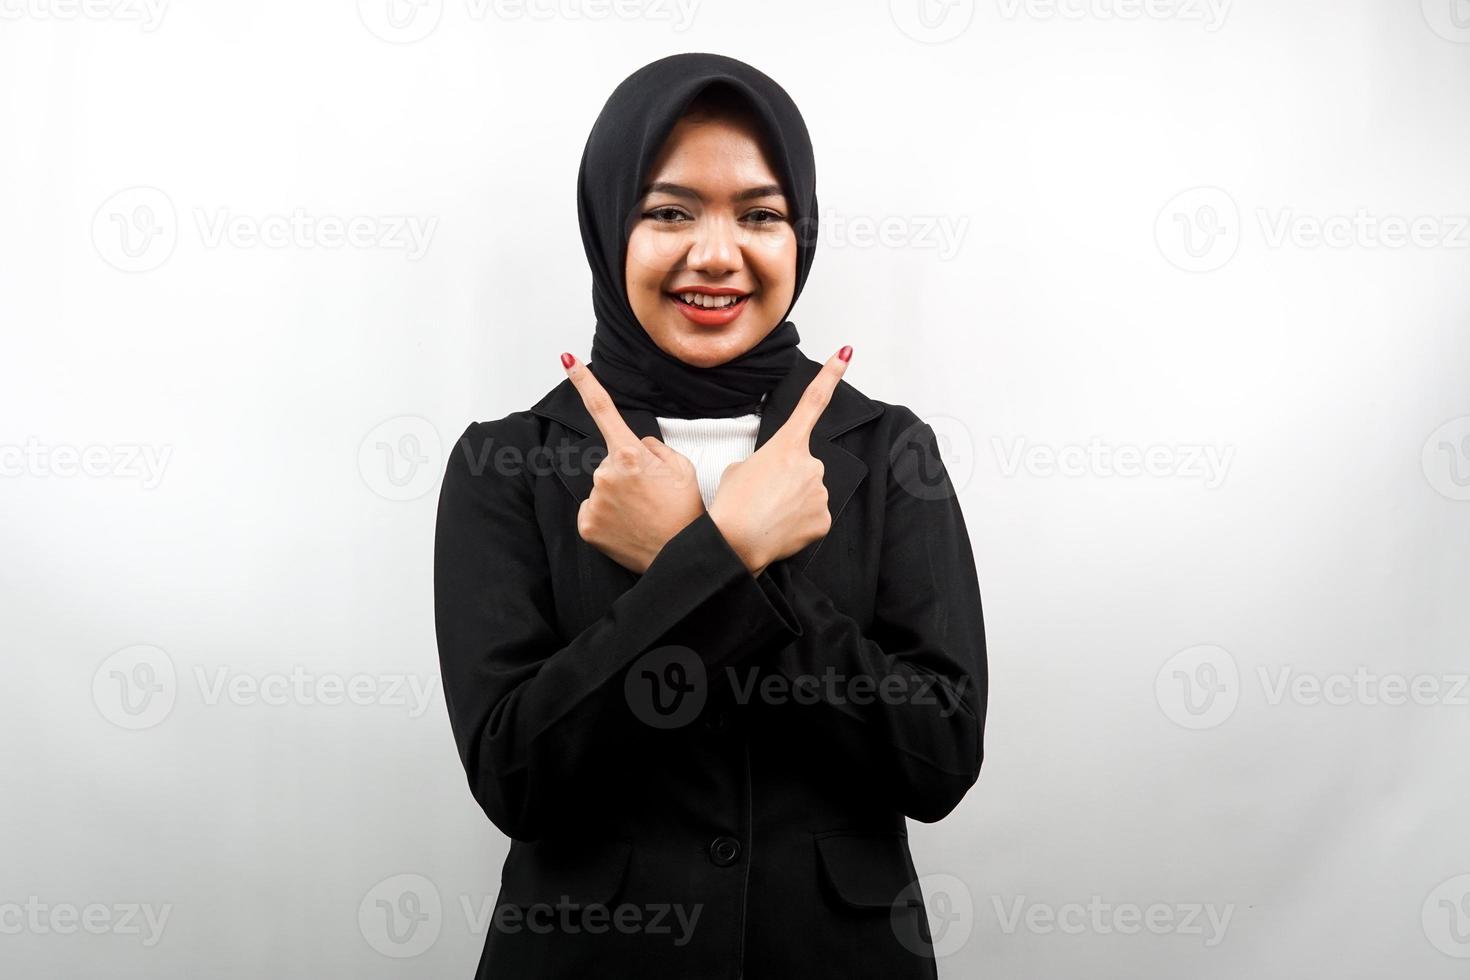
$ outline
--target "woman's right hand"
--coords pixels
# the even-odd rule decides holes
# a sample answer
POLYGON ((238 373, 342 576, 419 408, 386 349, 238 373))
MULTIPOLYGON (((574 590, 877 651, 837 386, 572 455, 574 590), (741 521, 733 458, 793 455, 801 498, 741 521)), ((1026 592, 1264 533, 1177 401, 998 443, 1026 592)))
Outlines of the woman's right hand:
POLYGON ((791 556, 828 533, 831 523, 823 464, 810 453, 810 438, 815 425, 847 367, 851 349, 847 346, 830 358, 809 385, 788 420, 751 457, 726 467, 708 514, 753 575, 759 576, 771 562, 791 556))
POLYGON ((605 442, 609 453, 595 469, 592 492, 582 503, 577 514, 577 530, 582 539, 634 573, 643 574, 670 539, 705 512, 692 462, 654 436, 639 438, 622 418, 613 400, 589 369, 569 354, 563 354, 563 366, 605 442))

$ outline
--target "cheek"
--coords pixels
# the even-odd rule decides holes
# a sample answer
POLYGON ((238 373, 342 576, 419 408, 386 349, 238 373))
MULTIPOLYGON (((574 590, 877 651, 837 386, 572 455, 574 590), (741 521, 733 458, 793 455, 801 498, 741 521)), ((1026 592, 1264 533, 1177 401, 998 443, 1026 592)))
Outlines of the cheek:
POLYGON ((677 257, 676 245, 670 241, 674 236, 663 235, 640 227, 634 229, 628 240, 625 274, 630 294, 637 289, 658 291, 672 269, 677 257))
POLYGON ((760 277, 765 286, 768 301, 789 299, 795 285, 797 250, 794 234, 787 234, 784 238, 757 244, 750 254, 757 264, 760 277))

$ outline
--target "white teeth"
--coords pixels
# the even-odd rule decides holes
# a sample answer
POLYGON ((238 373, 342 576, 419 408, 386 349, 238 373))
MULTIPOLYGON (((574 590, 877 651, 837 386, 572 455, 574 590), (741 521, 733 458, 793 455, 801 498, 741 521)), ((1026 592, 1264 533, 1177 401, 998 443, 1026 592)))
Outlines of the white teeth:
POLYGON ((693 292, 677 294, 684 302, 702 307, 718 309, 732 306, 744 297, 736 295, 722 296, 717 297, 693 292))

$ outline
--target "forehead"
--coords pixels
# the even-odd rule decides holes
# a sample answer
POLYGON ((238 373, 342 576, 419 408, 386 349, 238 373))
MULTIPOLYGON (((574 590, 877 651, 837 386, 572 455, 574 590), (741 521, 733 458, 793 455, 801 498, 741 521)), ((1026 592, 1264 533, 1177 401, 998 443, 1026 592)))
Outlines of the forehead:
POLYGON ((779 182, 755 123, 725 117, 692 119, 686 116, 678 121, 650 166, 643 191, 653 181, 669 181, 691 187, 720 184, 770 184, 779 182))

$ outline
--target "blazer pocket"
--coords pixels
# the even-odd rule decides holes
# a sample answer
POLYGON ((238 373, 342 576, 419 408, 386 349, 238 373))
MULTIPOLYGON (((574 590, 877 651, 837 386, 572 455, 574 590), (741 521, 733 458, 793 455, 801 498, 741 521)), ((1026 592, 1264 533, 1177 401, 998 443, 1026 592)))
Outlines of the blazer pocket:
POLYGON ((911 887, 915 881, 905 833, 832 831, 815 834, 817 858, 821 873, 835 897, 848 906, 859 908, 891 908, 914 891, 911 887))
POLYGON ((627 875, 633 846, 630 841, 618 839, 569 842, 543 839, 535 842, 513 841, 502 871, 500 903, 526 908, 535 905, 564 903, 577 906, 610 904, 620 889, 627 875))

